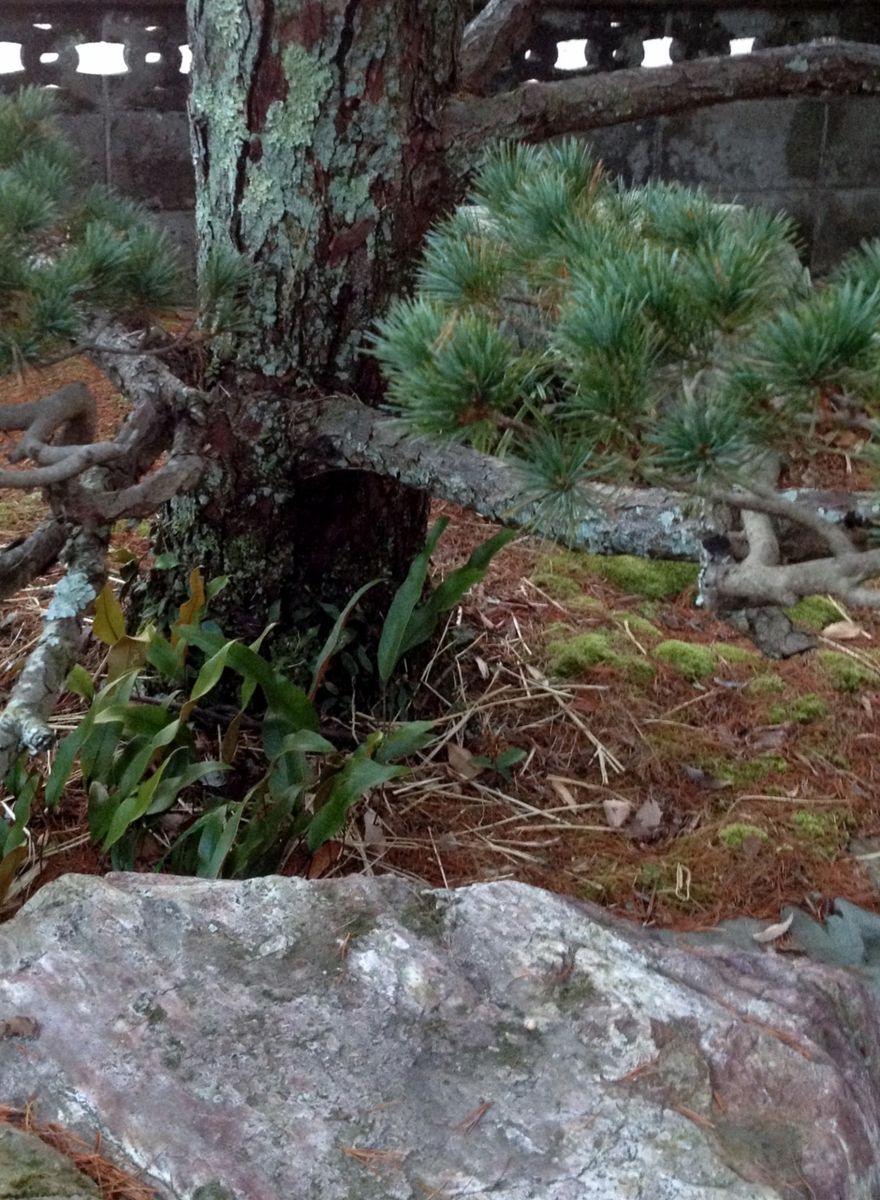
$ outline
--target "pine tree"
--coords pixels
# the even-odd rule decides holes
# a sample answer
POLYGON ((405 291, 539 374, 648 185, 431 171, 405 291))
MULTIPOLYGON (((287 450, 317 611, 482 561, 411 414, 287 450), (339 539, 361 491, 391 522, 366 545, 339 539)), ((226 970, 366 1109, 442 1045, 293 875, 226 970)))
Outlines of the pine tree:
POLYGON ((738 535, 739 554, 727 554, 705 578, 705 599, 724 608, 793 603, 806 592, 827 591, 853 603, 878 606, 880 593, 860 585, 880 572, 878 552, 860 551, 842 525, 779 491, 783 477, 835 448, 835 435, 848 434, 847 452, 870 463, 875 455, 880 397, 880 240, 866 243, 818 287, 800 264, 795 224, 784 215, 715 202, 706 192, 661 182, 626 190, 607 177, 584 143, 574 139, 539 147, 507 144, 491 153, 475 180, 468 203, 432 229, 420 264, 414 298, 398 300, 379 325, 373 348, 389 379, 388 400, 408 430, 511 459, 520 477, 519 499, 539 531, 577 544, 579 527, 597 502, 596 481, 627 487, 669 487, 751 516, 745 531, 730 517, 720 532, 738 535), (783 564, 773 514, 818 537, 819 548, 806 562, 783 564))

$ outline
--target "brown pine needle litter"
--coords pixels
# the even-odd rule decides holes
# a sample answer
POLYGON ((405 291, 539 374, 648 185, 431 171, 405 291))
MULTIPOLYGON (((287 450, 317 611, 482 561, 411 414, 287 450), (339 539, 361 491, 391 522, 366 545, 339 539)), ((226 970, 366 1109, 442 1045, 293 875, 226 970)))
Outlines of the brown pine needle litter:
POLYGON ((79 1171, 97 1185, 102 1200, 158 1200, 158 1193, 118 1167, 101 1154, 101 1135, 96 1136, 94 1147, 90 1146, 81 1138, 55 1123, 38 1122, 32 1105, 19 1109, 0 1105, 0 1120, 23 1131, 34 1135, 69 1159, 79 1171))
MULTIPOLYGON (((821 917, 835 896, 878 908, 877 895, 865 871, 875 863, 847 851, 849 839, 880 837, 880 732, 880 615, 858 613, 860 638, 851 645, 822 635, 819 649, 867 680, 856 693, 836 690, 814 653, 781 663, 723 661, 710 678, 690 681, 654 655, 656 636, 695 647, 752 649, 709 613, 694 608, 692 591, 650 606, 539 539, 521 538, 495 558, 486 577, 451 615, 443 638, 424 665, 413 666, 414 706, 389 718, 436 720, 437 737, 406 777, 375 791, 353 811, 344 837, 310 857, 301 846, 289 846, 281 871, 313 878, 353 873, 394 873, 423 886, 450 888, 481 881, 516 880, 600 904, 642 923, 683 929, 710 926, 726 916, 747 915, 776 920, 783 904, 798 905, 821 917), (631 679, 612 665, 597 664, 562 681, 547 668, 550 642, 597 633, 642 670, 631 679), (808 693, 827 705, 828 717, 812 723, 785 720, 772 710, 808 693), (485 765, 513 749, 524 753, 507 773, 485 765), (779 694, 761 696, 749 686, 754 676, 779 685, 779 694), (563 591, 557 586, 566 562, 575 564, 563 591)), ((67 872, 104 874, 108 858, 88 840, 84 791, 74 778, 61 806, 49 813, 37 807, 29 824, 28 858, 19 864, 0 916, 7 917, 40 887, 67 872)), ((35 636, 52 575, 0 603, 0 691, 7 688, 35 636)), ((84 360, 0 386, 1 399, 24 401, 64 383, 74 371, 97 392, 101 432, 117 426, 122 403, 109 382, 84 360)), ((434 508, 452 519, 433 559, 439 575, 460 565, 494 527, 445 503, 434 508)), ((7 535, 28 533, 41 519, 42 499, 0 493, 0 516, 7 535)), ((340 723, 340 733, 361 739, 378 727, 375 715, 356 714, 340 723)), ((83 712, 80 700, 66 696, 53 722, 62 734, 74 726, 83 712)), ((116 543, 148 560, 149 546, 140 532, 121 528, 116 543)), ((164 848, 153 839, 152 859, 145 849, 135 869, 150 871, 164 848)), ((98 650, 86 647, 86 666, 94 672, 98 650)))

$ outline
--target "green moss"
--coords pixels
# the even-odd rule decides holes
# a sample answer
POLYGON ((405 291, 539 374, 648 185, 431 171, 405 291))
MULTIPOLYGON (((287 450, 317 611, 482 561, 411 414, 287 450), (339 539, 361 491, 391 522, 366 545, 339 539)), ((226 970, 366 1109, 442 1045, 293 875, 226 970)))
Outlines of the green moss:
POLYGON ((730 849, 741 850, 747 841, 758 841, 765 842, 769 841, 769 836, 765 830, 755 825, 747 823, 733 823, 721 829, 718 834, 719 839, 730 849))
POLYGON ((713 646, 718 658, 727 663, 736 665, 743 664, 755 664, 761 660, 761 656, 755 651, 724 643, 714 643, 713 646))
POLYGON ((866 687, 880 687, 880 670, 871 669, 859 661, 840 652, 823 650, 818 652, 817 659, 822 669, 835 689, 844 692, 855 692, 866 687))
POLYGON ((739 761, 705 755, 697 755, 693 757, 699 766, 723 782, 736 787, 748 787, 761 783, 773 775, 785 773, 788 769, 788 763, 782 755, 766 754, 749 760, 739 761))
POLYGON ((832 859, 843 849, 849 838, 849 827, 851 820, 847 813, 824 810, 801 809, 791 815, 791 824, 800 838, 811 844, 815 852, 822 858, 832 859))
POLYGON ((785 610, 786 615, 796 624, 813 629, 821 629, 833 622, 841 619, 840 609, 829 600, 822 596, 817 595, 804 598, 794 606, 785 610))
POLYGON ((537 564, 536 573, 532 578, 536 578, 541 574, 556 576, 563 576, 582 582, 588 581, 592 573, 586 561, 592 557, 573 551, 558 550, 541 557, 537 564))
POLYGON ((570 577, 550 571, 536 571, 531 578, 532 582, 549 596, 555 599, 567 599, 579 596, 582 590, 582 585, 570 577))
POLYGON ((697 582, 698 567, 695 563, 657 559, 643 559, 630 556, 605 557, 586 554, 584 561, 588 570, 606 580, 626 593, 641 596, 650 600, 663 600, 673 598, 697 582))
POLYGON ((846 824, 839 814, 829 810, 799 809, 791 815, 791 823, 799 835, 814 841, 833 845, 835 848, 841 844, 845 831, 846 824))
POLYGON ((538 573, 532 577, 541 587, 539 576, 563 577, 584 582, 592 577, 599 576, 629 594, 641 596, 650 601, 666 600, 678 595, 684 590, 696 583, 698 568, 695 563, 657 559, 643 559, 632 556, 606 556, 560 551, 546 556, 538 563, 538 573))
POLYGON ((617 611, 612 614, 615 621, 619 622, 621 626, 626 625, 634 636, 641 639, 660 640, 665 636, 652 622, 637 614, 629 611, 617 611))
POLYGON ((782 693, 786 691, 786 685, 780 676, 772 672, 768 672, 754 676, 747 684, 745 690, 748 695, 757 696, 782 693))
POLYGON ((664 866, 660 863, 654 862, 644 864, 639 870, 637 878, 637 884, 643 888, 648 889, 658 887, 662 884, 664 877, 664 866))
POLYGON ((788 721, 807 723, 824 719, 829 715, 828 705, 819 697, 813 693, 808 693, 789 702, 775 704, 770 707, 768 714, 770 721, 776 724, 780 724, 788 721))
POLYGON ((715 671, 716 661, 715 653, 711 647, 675 640, 667 640, 658 645, 654 650, 655 656, 669 665, 686 679, 695 680, 707 677, 715 671))
POLYGON ((571 598, 567 606, 573 611, 587 614, 600 615, 604 616, 607 615, 607 606, 600 600, 593 596, 583 593, 581 593, 571 598))
POLYGON ((622 654, 616 649, 608 634, 595 632, 550 642, 547 648, 548 664, 551 673, 564 677, 576 677, 598 666, 608 666, 619 670, 633 682, 646 682, 653 678, 654 670, 650 663, 638 656, 622 654))

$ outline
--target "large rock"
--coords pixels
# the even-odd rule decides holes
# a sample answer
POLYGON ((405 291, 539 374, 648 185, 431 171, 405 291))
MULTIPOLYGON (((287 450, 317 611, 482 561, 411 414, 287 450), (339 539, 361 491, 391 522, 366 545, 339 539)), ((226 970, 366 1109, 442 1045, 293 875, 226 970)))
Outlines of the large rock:
POLYGON ((880 1194, 880 1025, 877 999, 860 977, 825 966, 722 947, 679 948, 610 921, 597 910, 513 882, 427 893, 394 878, 310 882, 276 877, 232 884, 117 874, 103 879, 68 876, 40 892, 0 935, 0 1100, 18 1105, 34 1097, 40 1117, 64 1122, 87 1136, 101 1130, 105 1148, 159 1182, 159 1195, 190 1200, 566 1200, 770 1200, 875 1200, 880 1194))
POLYGON ((34 1135, 7 1125, 0 1126, 0 1200, 99 1200, 98 1188, 72 1164, 70 1160, 34 1135))

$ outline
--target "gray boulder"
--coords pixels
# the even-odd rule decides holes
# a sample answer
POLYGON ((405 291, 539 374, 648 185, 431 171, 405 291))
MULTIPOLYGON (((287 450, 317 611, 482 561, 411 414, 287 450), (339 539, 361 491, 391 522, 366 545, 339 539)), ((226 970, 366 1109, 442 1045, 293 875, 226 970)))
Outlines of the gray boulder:
POLYGON ((70 1160, 32 1134, 5 1124, 0 1126, 0 1200, 98 1200, 99 1194, 95 1185, 72 1164, 70 1160))
POLYGON ((0 1041, 0 1100, 16 1105, 35 1098, 41 1118, 60 1121, 89 1138, 100 1129, 106 1151, 155 1182, 160 1196, 202 1200, 718 1200, 875 1200, 880 1194, 880 1007, 864 978, 824 965, 720 946, 680 947, 611 920, 600 910, 512 882, 430 892, 391 877, 310 882, 278 877, 228 883, 113 874, 103 879, 68 876, 42 890, 0 933, 0 1041))

